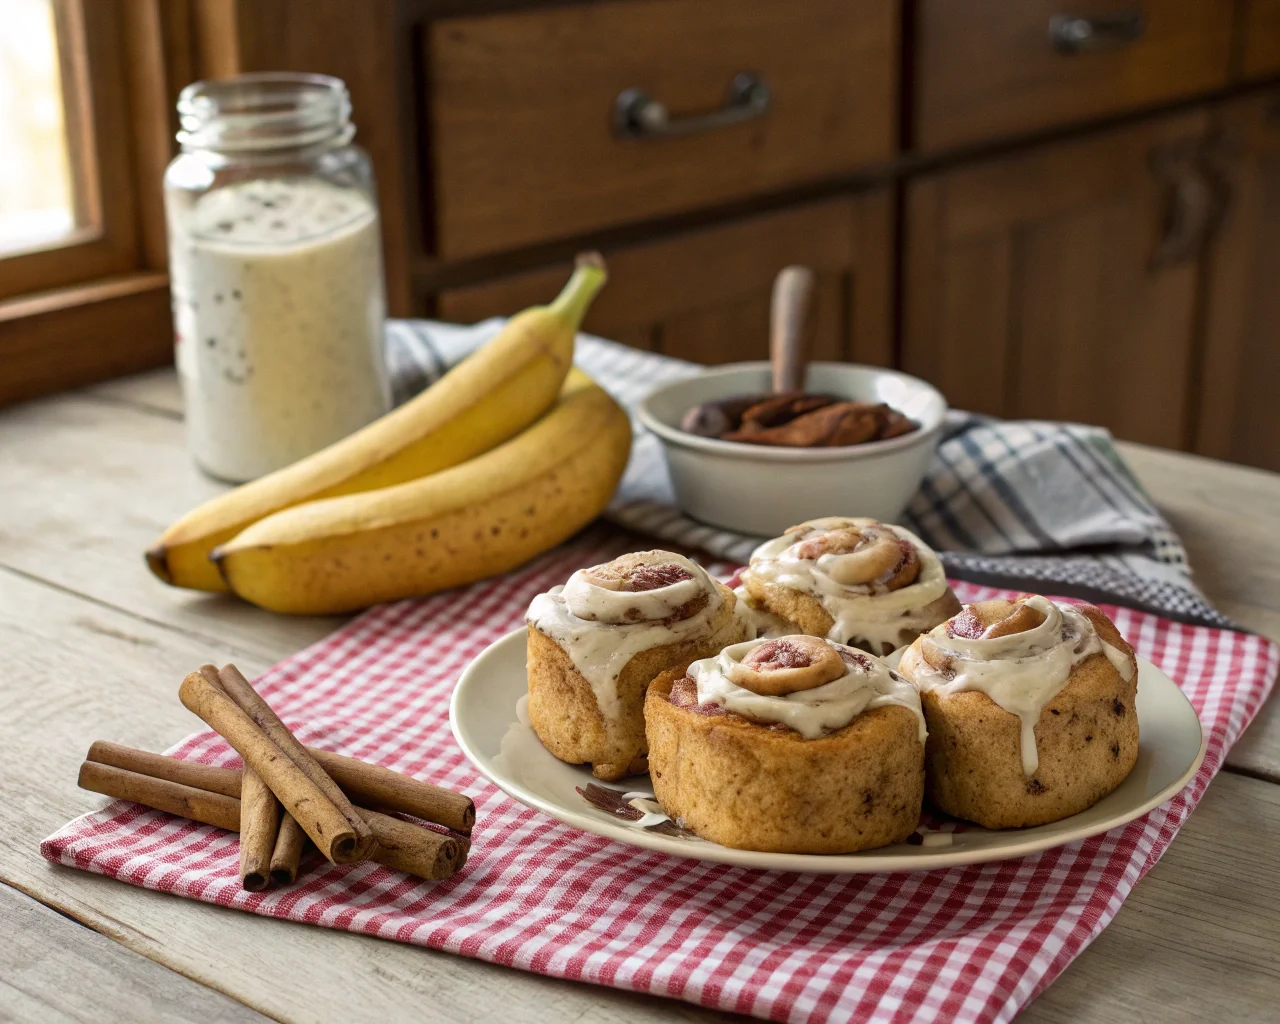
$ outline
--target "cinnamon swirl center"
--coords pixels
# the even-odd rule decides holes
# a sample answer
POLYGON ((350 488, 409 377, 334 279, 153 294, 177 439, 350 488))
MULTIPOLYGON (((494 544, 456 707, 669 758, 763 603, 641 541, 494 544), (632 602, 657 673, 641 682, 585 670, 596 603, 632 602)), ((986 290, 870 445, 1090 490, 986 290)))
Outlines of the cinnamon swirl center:
POLYGON ((848 667, 838 652, 826 641, 809 636, 797 635, 768 641, 756 647, 740 661, 730 665, 726 674, 732 682, 757 694, 775 696, 812 689, 845 675, 848 667))
POLYGON ((579 571, 566 584, 563 595, 569 609, 578 619, 611 624, 628 624, 644 622, 677 622, 693 617, 706 607, 710 599, 710 586, 704 572, 687 559, 669 552, 647 551, 624 555, 610 562, 579 571))

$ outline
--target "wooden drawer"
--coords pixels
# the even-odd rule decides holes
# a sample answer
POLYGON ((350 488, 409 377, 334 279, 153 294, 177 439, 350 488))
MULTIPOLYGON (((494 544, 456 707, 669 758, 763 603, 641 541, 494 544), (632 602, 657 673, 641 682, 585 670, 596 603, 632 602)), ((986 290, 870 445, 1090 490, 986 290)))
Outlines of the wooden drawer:
POLYGON ((1232 44, 1232 3, 1202 0, 919 0, 916 28, 916 98, 914 136, 917 149, 937 149, 1131 110, 1227 84, 1232 44), (1059 52, 1051 40, 1051 21, 1094 18, 1098 43, 1075 52, 1059 52), (1136 39, 1124 39, 1136 23, 1136 39), (1116 19, 1107 32, 1105 19, 1116 19), (1132 14, 1139 22, 1123 22, 1132 14))
POLYGON ((896 123, 897 3, 881 0, 621 0, 485 16, 443 19, 429 25, 426 56, 436 253, 447 260, 513 248, 746 197, 840 174, 892 155, 896 123), (742 121, 666 135, 623 137, 615 123, 619 96, 636 89, 669 108, 672 125, 689 129, 704 114, 732 109, 749 114, 762 93, 742 93, 735 107, 729 97, 736 77, 752 73, 768 89, 768 108, 742 121))
MULTIPOLYGON (((584 329, 601 336, 699 362, 714 363, 767 357, 768 309, 774 275, 785 265, 802 262, 818 273, 814 358, 845 359, 888 365, 892 361, 891 292, 893 257, 892 206, 886 190, 851 198, 813 204, 605 252, 611 278, 590 309, 584 329)), ((438 294, 436 312, 446 320, 465 322, 512 313, 553 296, 570 273, 566 262, 438 294)))
POLYGON ((1268 77, 1280 73, 1280 0, 1240 0, 1239 43, 1240 62, 1239 67, 1240 76, 1247 79, 1268 77))

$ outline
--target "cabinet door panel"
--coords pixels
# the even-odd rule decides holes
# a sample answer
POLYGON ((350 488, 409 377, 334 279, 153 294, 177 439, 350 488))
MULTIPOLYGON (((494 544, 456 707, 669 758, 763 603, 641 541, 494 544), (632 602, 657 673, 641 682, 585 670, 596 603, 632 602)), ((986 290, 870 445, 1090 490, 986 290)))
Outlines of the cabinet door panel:
POLYGON ((1240 0, 1237 30, 1238 38, 1237 46, 1239 65, 1238 71, 1241 77, 1253 79, 1263 78, 1280 73, 1280 0, 1240 0))
POLYGON ((1207 114, 1195 111, 919 178, 907 190, 907 258, 903 368, 936 383, 955 406, 999 415, 1098 422, 1125 438, 1176 447, 1185 446, 1188 434, 1188 385, 1194 345, 1197 260, 1194 254, 1174 265, 1157 267, 1151 263, 1169 216, 1170 184, 1152 172, 1160 154, 1196 145, 1206 133, 1207 114))
MULTIPOLYGON (((891 318, 892 208, 884 191, 794 208, 607 251, 610 279, 589 312, 583 329, 601 336, 698 362, 717 363, 767 357, 769 299, 775 274, 793 262, 813 267, 819 278, 814 310, 813 356, 818 359, 850 359, 887 365, 892 361, 891 318)), ((569 272, 568 263, 534 269, 495 280, 439 292, 437 311, 445 319, 467 322, 510 313, 553 296, 569 272)))
POLYGON ((1204 454, 1280 470, 1280 185, 1280 90, 1227 103, 1220 110, 1222 168, 1226 176, 1228 197, 1224 216, 1206 260, 1205 330, 1196 450, 1204 454))

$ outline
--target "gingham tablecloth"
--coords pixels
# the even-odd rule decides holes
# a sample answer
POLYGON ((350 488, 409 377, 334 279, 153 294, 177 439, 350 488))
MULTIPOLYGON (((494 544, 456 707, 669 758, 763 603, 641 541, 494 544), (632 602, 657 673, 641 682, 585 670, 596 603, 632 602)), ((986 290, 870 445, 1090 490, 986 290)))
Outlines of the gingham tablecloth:
MULTIPOLYGON (((458 877, 430 884, 373 864, 337 867, 313 858, 294 887, 254 895, 240 889, 235 835, 119 801, 72 822, 41 844, 47 859, 146 887, 261 914, 413 943, 543 974, 642 991, 776 1020, 1005 1021, 1052 981, 1110 920, 1134 885, 1159 859, 1269 691, 1280 661, 1278 648, 1255 635, 1170 621, 1149 613, 1107 606, 1126 638, 1183 686, 1209 735, 1207 756, 1193 784, 1146 817, 1101 836, 1026 858, 928 873, 839 877, 758 871, 670 857, 577 831, 511 800, 479 777, 454 745, 447 720, 450 691, 465 665, 490 643, 520 624, 531 597, 572 572, 647 543, 612 527, 596 527, 515 574, 435 597, 379 607, 267 672, 256 684, 274 707, 309 742, 467 791, 476 798, 478 821, 469 862, 458 877)), ((174 749, 182 757, 233 767, 239 759, 218 736, 206 731, 187 738, 174 749)), ((958 582, 963 601, 1001 592, 958 582)))

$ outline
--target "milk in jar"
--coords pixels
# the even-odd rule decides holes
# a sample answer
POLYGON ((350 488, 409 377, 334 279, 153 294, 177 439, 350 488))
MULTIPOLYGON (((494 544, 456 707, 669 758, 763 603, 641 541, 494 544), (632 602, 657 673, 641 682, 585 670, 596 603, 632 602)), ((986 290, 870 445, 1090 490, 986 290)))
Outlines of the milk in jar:
POLYGON ((210 474, 231 481, 245 481, 284 467, 356 431, 391 407, 382 340, 385 305, 378 215, 367 158, 351 144, 342 83, 319 76, 257 75, 189 87, 217 97, 205 116, 224 120, 221 133, 202 123, 194 133, 205 145, 196 147, 188 136, 167 177, 171 283, 178 368, 184 397, 189 444, 196 462, 210 474), (302 109, 284 122, 249 130, 265 116, 269 121, 295 101, 302 109))

